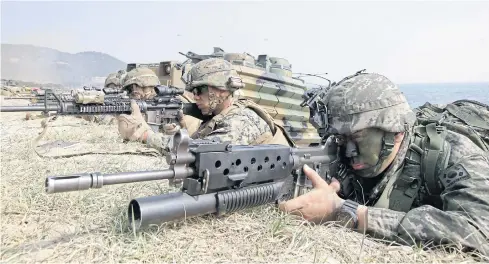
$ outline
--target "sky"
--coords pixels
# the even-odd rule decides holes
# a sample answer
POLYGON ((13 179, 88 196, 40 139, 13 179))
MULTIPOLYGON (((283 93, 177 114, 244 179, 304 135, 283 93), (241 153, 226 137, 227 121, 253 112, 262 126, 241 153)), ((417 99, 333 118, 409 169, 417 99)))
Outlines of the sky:
POLYGON ((192 51, 201 54, 210 54, 214 47, 220 47, 227 52, 247 52, 257 57, 262 54, 289 59, 295 73, 327 73, 332 80, 338 80, 361 69, 382 74, 397 83, 464 82, 489 82, 489 1, 317 1, 313 2, 295 1, 222 1, 218 2, 196 1, 158 1, 154 2, 134 1, 88 1, 14 2, 1 1, 1 42, 12 44, 31 44, 73 53, 85 51, 97 51, 106 53, 126 62, 144 63, 186 59, 177 52, 192 51))

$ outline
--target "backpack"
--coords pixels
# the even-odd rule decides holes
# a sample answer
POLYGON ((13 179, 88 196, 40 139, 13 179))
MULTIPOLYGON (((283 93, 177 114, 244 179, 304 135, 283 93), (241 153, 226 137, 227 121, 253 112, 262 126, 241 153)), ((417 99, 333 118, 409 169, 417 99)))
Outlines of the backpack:
MULTIPOLYGON (((441 201, 439 195, 449 183, 445 174, 440 178, 441 173, 447 169, 448 161, 451 151, 451 145, 445 140, 448 130, 464 135, 485 152, 489 157, 489 106, 473 100, 459 100, 446 105, 436 105, 428 103, 414 109, 417 119, 414 125, 414 136, 410 144, 403 171, 397 179, 393 178, 393 187, 388 199, 388 207, 393 210, 407 212, 418 198, 417 194, 422 186, 426 187, 422 195, 431 199, 423 199, 436 207, 441 207, 441 201)), ((385 199, 378 206, 386 206, 385 199)))
POLYGON ((489 154, 489 106, 480 102, 472 100, 459 100, 443 106, 430 104, 428 102, 417 108, 413 109, 416 115, 417 119, 416 125, 428 125, 434 123, 438 125, 443 126, 447 129, 466 136, 480 148, 489 154))

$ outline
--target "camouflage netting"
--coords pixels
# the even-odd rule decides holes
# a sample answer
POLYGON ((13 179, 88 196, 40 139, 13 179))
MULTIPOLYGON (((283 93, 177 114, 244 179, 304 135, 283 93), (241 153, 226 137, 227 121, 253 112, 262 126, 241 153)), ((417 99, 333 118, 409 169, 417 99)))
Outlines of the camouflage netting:
MULTIPOLYGON (((368 239, 359 234, 332 226, 314 226, 278 212, 272 205, 260 207, 228 215, 218 219, 212 216, 183 220, 177 223, 169 223, 134 234, 128 231, 126 209, 130 199, 174 191, 165 181, 106 186, 101 189, 48 195, 44 191, 44 178, 50 175, 65 175, 77 172, 95 172, 112 173, 126 171, 162 169, 167 167, 163 158, 146 155, 106 155, 100 154, 84 155, 65 158, 41 158, 32 151, 31 142, 41 131, 41 120, 23 120, 25 113, 0 113, 1 131, 1 191, 1 230, 2 234, 1 251, 1 261, 6 263, 43 261, 52 263, 87 262, 198 262, 208 263, 221 262, 312 262, 335 263, 382 262, 408 262, 429 263, 472 261, 463 254, 456 252, 450 254, 439 251, 422 251, 417 248, 390 246, 368 239)), ((137 143, 122 144, 115 125, 99 125, 72 117, 58 117, 47 129, 41 143, 58 142, 78 142, 95 150, 133 150, 142 147, 137 143)), ((18 101, 25 105, 29 101, 18 101)))

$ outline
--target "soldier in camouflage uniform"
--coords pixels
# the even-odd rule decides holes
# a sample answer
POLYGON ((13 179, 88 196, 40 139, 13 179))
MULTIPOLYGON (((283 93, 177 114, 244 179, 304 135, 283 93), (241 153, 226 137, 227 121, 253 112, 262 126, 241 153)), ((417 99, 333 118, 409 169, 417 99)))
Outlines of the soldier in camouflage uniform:
POLYGON ((143 67, 139 67, 133 69, 127 73, 124 77, 122 81, 122 89, 126 91, 128 95, 132 98, 140 100, 147 99, 152 99, 156 94, 154 88, 155 86, 160 85, 160 81, 156 75, 151 69, 143 67))
MULTIPOLYGON (((156 94, 154 87, 161 84, 157 76, 151 69, 143 67, 139 67, 133 69, 126 74, 124 76, 122 80, 122 89, 126 91, 130 98, 140 100, 148 100, 154 98, 156 94)), ((167 124, 162 128, 163 132, 169 136, 175 133, 177 125, 175 124, 167 124)), ((121 115, 119 119, 128 117, 128 115, 121 115)), ((140 115, 142 118, 138 108, 138 116, 140 115)), ((132 140, 138 140, 136 139, 129 139, 132 140)))
MULTIPOLYGON (((109 74, 105 80, 104 87, 116 89, 120 89, 121 87, 121 83, 123 79, 125 76, 125 72, 124 70, 120 70, 120 71, 112 73, 109 74)), ((76 116, 90 122, 93 122, 107 124, 111 124, 114 120, 113 116, 109 115, 92 115, 88 116, 76 116)))
MULTIPOLYGON (((235 99, 236 91, 244 86, 242 80, 229 62, 222 59, 213 58, 204 60, 194 65, 188 74, 189 78, 187 82, 186 90, 193 92, 197 107, 206 118, 191 137, 195 139, 217 139, 223 141, 229 141, 233 144, 240 144, 247 145, 269 143, 273 143, 289 145, 293 144, 284 132, 283 128, 278 126, 265 110, 248 99, 235 99)), ((154 133, 143 120, 137 106, 133 103, 133 112, 130 116, 122 114, 119 120, 119 131, 124 139, 135 140, 146 142, 149 146, 159 149, 163 152, 167 142, 161 133, 154 133)), ((186 128, 185 122, 181 122, 181 127, 186 128)))
POLYGON ((120 70, 120 71, 113 73, 109 74, 105 81, 105 83, 104 87, 111 88, 121 88, 122 84, 122 82, 124 79, 126 74, 125 70, 120 70))
POLYGON ((104 87, 113 88, 120 88, 121 84, 120 80, 117 75, 117 73, 112 73, 108 75, 105 81, 104 87))
POLYGON ((313 182, 314 190, 302 196, 281 204, 280 208, 314 222, 337 221, 343 225, 378 238, 403 244, 414 245, 421 243, 461 245, 465 250, 476 250, 488 257, 489 250, 489 152, 474 140, 451 129, 449 125, 436 126, 436 122, 427 125, 419 123, 404 96, 395 84, 381 74, 357 73, 331 89, 321 101, 328 107, 328 122, 327 135, 334 135, 341 147, 349 172, 340 182, 334 180, 329 184, 310 168, 305 167, 304 171, 313 182))

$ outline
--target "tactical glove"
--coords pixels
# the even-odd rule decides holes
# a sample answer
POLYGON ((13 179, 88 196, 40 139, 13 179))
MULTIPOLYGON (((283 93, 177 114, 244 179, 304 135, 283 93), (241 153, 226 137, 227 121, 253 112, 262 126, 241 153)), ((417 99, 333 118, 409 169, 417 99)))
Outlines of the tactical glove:
POLYGON ((131 102, 131 107, 132 111, 131 115, 122 114, 117 117, 118 123, 118 130, 122 138, 126 140, 144 142, 149 135, 154 133, 149 126, 145 121, 136 102, 133 99, 131 102))
POLYGON ((179 110, 177 118, 178 121, 181 129, 187 129, 187 127, 186 122, 184 117, 183 112, 182 110, 179 110))
POLYGON ((172 123, 163 125, 163 130, 164 134, 169 135, 173 135, 178 131, 181 129, 186 129, 186 123, 184 119, 183 111, 181 110, 180 109, 177 116, 178 124, 172 123))
POLYGON ((163 125, 163 130, 164 134, 169 135, 174 135, 180 128, 181 127, 173 123, 170 124, 167 124, 163 125))

